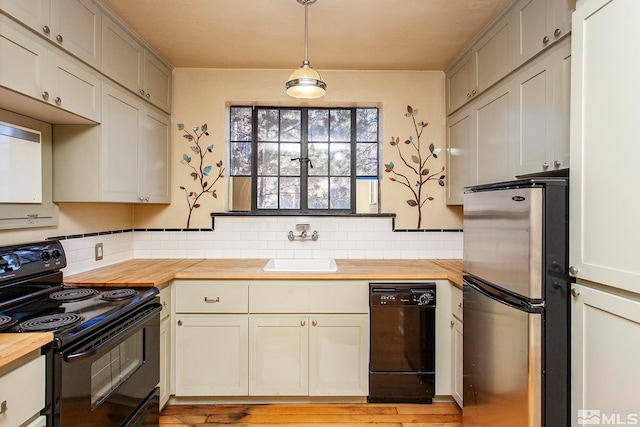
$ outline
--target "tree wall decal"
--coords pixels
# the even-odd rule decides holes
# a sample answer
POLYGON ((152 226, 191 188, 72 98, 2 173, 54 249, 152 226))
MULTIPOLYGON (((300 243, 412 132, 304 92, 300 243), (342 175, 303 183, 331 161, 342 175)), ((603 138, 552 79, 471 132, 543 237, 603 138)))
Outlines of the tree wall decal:
POLYGON ((209 136, 207 124, 206 123, 199 127, 195 125, 192 129, 193 133, 186 129, 182 123, 177 123, 177 129, 184 132, 183 136, 190 145, 191 150, 196 158, 195 161, 192 156, 185 153, 182 157, 181 163, 186 165, 191 169, 190 176, 196 184, 197 188, 193 191, 182 185, 179 188, 184 191, 189 210, 186 227, 190 228, 190 223, 194 209, 202 207, 199 201, 202 196, 206 194, 211 194, 213 198, 217 198, 216 189, 213 188, 218 181, 223 178, 225 169, 222 160, 216 163, 218 170, 217 176, 211 181, 210 175, 213 168, 211 165, 205 165, 205 159, 206 155, 213 152, 213 144, 204 148, 200 145, 200 141, 203 136, 209 136))
POLYGON ((428 152, 421 145, 421 138, 424 130, 430 123, 422 121, 417 122, 418 109, 414 109, 408 105, 405 116, 412 119, 416 138, 410 137, 404 141, 405 150, 401 149, 400 137, 391 137, 390 145, 396 147, 400 159, 404 165, 403 171, 396 170, 395 164, 391 161, 385 165, 385 172, 392 175, 389 180, 404 186, 410 190, 412 197, 405 202, 410 206, 418 209, 417 228, 421 228, 422 220, 422 209, 427 201, 433 201, 434 197, 427 193, 424 187, 429 181, 437 181, 438 185, 445 187, 445 167, 432 174, 426 163, 433 157, 437 159, 441 149, 429 143, 428 152))

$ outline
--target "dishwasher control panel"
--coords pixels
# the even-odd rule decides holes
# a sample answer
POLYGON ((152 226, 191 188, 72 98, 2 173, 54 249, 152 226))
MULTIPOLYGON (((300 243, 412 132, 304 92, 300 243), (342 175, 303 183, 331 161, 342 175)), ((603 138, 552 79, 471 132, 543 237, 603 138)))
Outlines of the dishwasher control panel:
POLYGON ((436 288, 435 283, 405 284, 377 283, 372 283, 370 286, 370 306, 436 306, 436 288))

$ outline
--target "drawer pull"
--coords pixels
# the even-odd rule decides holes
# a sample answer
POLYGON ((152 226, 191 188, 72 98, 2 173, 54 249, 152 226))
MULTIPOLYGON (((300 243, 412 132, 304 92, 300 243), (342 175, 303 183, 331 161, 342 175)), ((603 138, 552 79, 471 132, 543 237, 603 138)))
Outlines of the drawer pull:
POLYGON ((220 297, 216 297, 211 299, 207 297, 204 297, 204 301, 207 303, 216 303, 220 302, 220 297))
POLYGON ((300 322, 300 326, 304 327, 306 325, 306 321, 305 320, 301 320, 300 322))
POLYGON ((8 409, 7 401, 5 400, 0 403, 0 414, 4 414, 8 409))

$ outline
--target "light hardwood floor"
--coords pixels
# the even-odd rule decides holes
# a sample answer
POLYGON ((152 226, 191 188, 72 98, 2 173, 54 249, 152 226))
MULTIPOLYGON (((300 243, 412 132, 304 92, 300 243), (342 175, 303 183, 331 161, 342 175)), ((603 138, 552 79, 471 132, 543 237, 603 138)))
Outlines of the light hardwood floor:
POLYGON ((378 427, 462 427, 460 408, 454 403, 439 403, 429 404, 315 404, 275 404, 253 405, 169 405, 160 413, 160 427, 206 427, 230 425, 246 427, 272 427, 276 426, 295 427, 323 427, 332 426, 355 427, 376 425, 378 427))

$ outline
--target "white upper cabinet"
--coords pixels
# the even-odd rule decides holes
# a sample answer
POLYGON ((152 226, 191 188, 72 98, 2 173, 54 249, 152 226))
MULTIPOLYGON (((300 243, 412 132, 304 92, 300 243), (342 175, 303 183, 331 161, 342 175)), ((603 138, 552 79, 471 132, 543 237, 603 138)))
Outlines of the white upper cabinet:
POLYGON ((515 30, 515 53, 516 65, 522 64, 543 50, 557 42, 571 31, 571 13, 575 8, 576 0, 522 0, 513 7, 512 18, 515 30))
POLYGON ((447 113, 449 114, 455 111, 469 101, 477 92, 475 84, 475 65, 472 53, 468 52, 452 67, 446 72, 446 93, 447 113))
POLYGON ((117 23, 106 15, 103 15, 102 34, 103 46, 102 53, 103 73, 134 93, 166 112, 171 112, 171 68, 136 40, 133 36, 117 23))
POLYGON ((640 228, 637 220, 640 209, 640 200, 637 196, 640 173, 638 162, 640 155, 639 137, 640 133, 640 87, 634 83, 633 76, 640 75, 640 41, 637 18, 640 14, 640 3, 636 0, 582 0, 573 16, 572 49, 571 133, 570 198, 570 263, 573 275, 580 279, 596 282, 634 292, 640 293, 640 265, 637 254, 637 243, 640 239, 640 228))
POLYGON ((463 204, 463 191, 464 187, 475 184, 470 177, 475 175, 473 168, 473 163, 470 151, 473 137, 472 116, 472 106, 469 105, 447 118, 447 175, 446 173, 447 184, 445 188, 447 195, 447 205, 459 205, 463 204))
POLYGON ((90 0, 0 0, 0 8, 42 36, 49 39, 57 45, 96 69, 100 69, 101 61, 101 22, 102 14, 99 8, 90 0))
POLYGON ((514 169, 515 175, 521 175, 569 168, 569 135, 570 65, 571 57, 569 40, 566 39, 546 55, 540 57, 517 72, 515 78, 518 85, 517 119, 514 169))
MULTIPOLYGON (((0 15, 0 85, 30 98, 44 102, 49 106, 59 108, 95 122, 101 122, 101 77, 98 72, 72 57, 52 47, 48 43, 5 16, 0 15)), ((37 108, 42 108, 42 105, 25 103, 19 98, 4 106, 25 114, 36 115, 37 108)), ((54 123, 70 123, 75 120, 63 116, 57 117, 53 114, 42 118, 54 123)))

